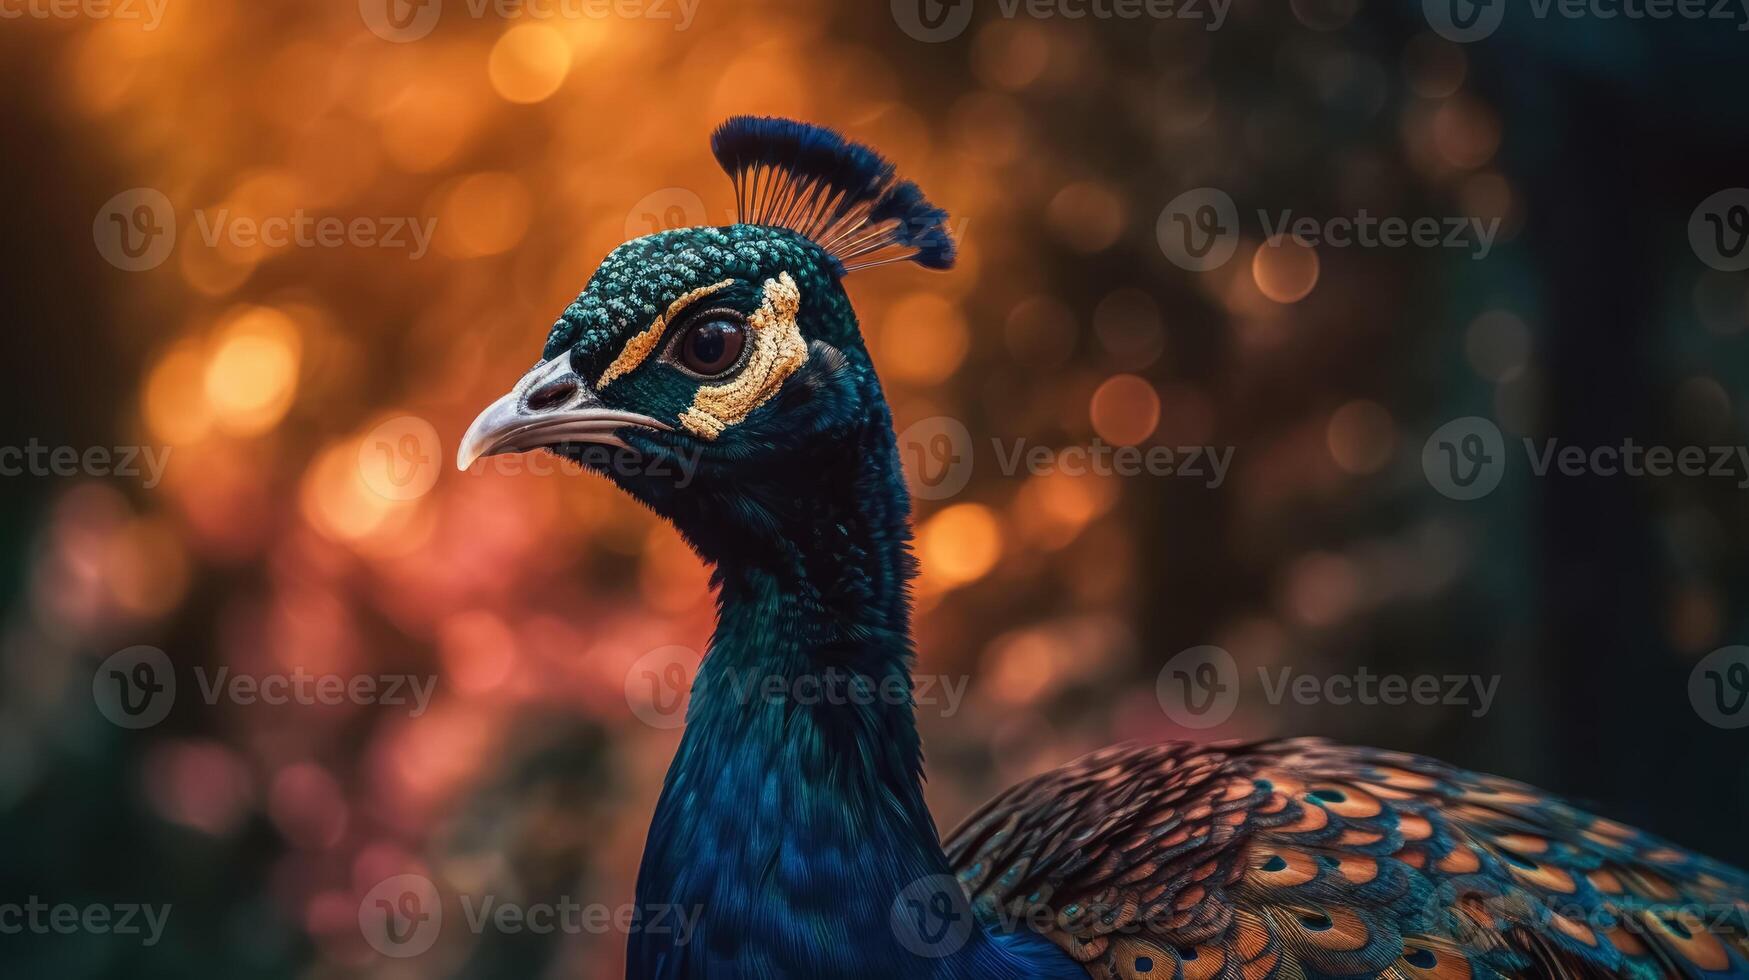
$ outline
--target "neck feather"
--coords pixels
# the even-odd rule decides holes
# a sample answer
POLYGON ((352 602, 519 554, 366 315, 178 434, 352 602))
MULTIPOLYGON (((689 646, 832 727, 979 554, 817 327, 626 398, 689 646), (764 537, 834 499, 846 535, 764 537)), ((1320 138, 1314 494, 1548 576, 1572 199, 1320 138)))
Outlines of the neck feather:
POLYGON ((1067 960, 1045 941, 996 939, 975 928, 958 943, 923 958, 901 944, 891 918, 903 895, 953 882, 922 792, 922 759, 912 700, 909 584, 916 568, 909 550, 909 509, 890 421, 883 412, 858 438, 835 440, 805 466, 819 492, 762 498, 763 522, 777 531, 753 546, 701 548, 717 563, 718 626, 693 687, 687 726, 650 829, 638 883, 639 907, 698 923, 681 946, 674 935, 632 934, 628 975, 639 978, 774 976, 995 978, 1052 976, 1067 960))
POLYGON ((700 926, 684 951, 646 942, 648 969, 665 953, 667 962, 709 963, 674 975, 763 962, 771 975, 840 975, 835 966, 856 967, 860 939, 882 940, 889 902, 908 881, 947 870, 922 791, 921 754, 911 703, 909 611, 909 515, 889 426, 883 418, 858 445, 848 440, 822 449, 843 457, 812 461, 812 474, 840 485, 760 501, 775 531, 756 547, 725 548, 716 558, 719 624, 694 684, 688 724, 651 829, 639 882, 639 903, 697 907, 700 926), (836 950, 816 942, 825 936, 839 936, 836 950))
MULTIPOLYGON (((956 963, 988 956, 981 932, 951 957, 922 960, 898 944, 888 920, 902 888, 950 872, 923 798, 922 756, 911 699, 909 508, 890 423, 883 415, 854 439, 837 439, 787 478, 810 478, 817 491, 756 498, 771 533, 731 548, 706 549, 717 565, 717 629, 695 682, 687 727, 656 810, 638 879, 638 906, 671 908, 699 923, 683 946, 673 936, 631 935, 630 977, 972 977, 956 963)), ((1005 977, 984 964, 982 977, 1005 977)))

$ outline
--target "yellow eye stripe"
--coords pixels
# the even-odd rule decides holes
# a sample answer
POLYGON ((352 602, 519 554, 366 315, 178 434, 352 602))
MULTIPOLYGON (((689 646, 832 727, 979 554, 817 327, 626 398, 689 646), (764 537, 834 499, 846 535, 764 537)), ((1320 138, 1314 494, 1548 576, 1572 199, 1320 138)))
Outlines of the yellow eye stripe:
POLYGON ((690 305, 731 285, 733 280, 728 279, 688 291, 679 297, 645 329, 630 339, 616 358, 605 370, 596 384, 596 391, 602 391, 614 380, 630 373, 643 363, 655 349, 671 320, 690 305))
POLYGON ((748 320, 751 348, 745 367, 733 378, 721 384, 699 387, 692 405, 680 415, 684 427, 701 439, 714 440, 728 427, 739 422, 777 393, 782 384, 807 360, 807 347, 798 327, 799 288, 787 271, 763 284, 763 302, 748 320))

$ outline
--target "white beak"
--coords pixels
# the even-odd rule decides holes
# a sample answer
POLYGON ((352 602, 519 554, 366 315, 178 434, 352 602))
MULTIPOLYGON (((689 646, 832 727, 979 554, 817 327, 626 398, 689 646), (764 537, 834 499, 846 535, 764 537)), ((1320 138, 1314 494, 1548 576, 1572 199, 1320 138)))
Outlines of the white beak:
POLYGON ((552 447, 567 443, 591 443, 630 448, 618 433, 629 427, 673 431, 670 425, 645 415, 606 408, 591 389, 571 370, 568 355, 560 355, 531 369, 508 393, 488 406, 470 425, 457 450, 457 469, 466 470, 481 457, 552 447))

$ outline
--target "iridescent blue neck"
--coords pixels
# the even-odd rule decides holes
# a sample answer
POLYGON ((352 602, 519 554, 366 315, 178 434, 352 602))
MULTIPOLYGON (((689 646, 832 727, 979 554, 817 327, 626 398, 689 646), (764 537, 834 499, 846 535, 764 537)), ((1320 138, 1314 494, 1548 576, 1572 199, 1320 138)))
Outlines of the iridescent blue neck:
MULTIPOLYGON (((845 463, 893 489, 879 504, 866 501, 780 561, 718 562, 719 625, 693 688, 687 727, 651 826, 638 885, 638 905, 681 913, 699 924, 681 945, 676 934, 633 934, 627 972, 635 978, 728 977, 1028 977, 1053 975, 1024 960, 1014 941, 992 939, 980 929, 919 956, 896 936, 891 917, 907 890, 951 874, 922 793, 921 753, 911 700, 910 672, 908 518, 889 426, 879 447, 845 463)), ((1026 948, 1060 966, 1068 960, 1047 945, 1026 948)))

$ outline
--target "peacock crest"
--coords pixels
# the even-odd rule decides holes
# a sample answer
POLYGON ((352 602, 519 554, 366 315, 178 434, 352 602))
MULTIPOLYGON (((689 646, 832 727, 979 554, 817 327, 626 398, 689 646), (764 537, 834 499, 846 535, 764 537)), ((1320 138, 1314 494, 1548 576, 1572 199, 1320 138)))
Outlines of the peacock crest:
POLYGON ((711 147, 716 159, 734 181, 739 223, 790 230, 816 244, 836 261, 841 274, 901 261, 912 261, 927 268, 944 270, 952 267, 957 253, 945 211, 931 204, 913 181, 897 179, 895 166, 878 153, 831 130, 781 118, 740 116, 727 120, 712 134, 711 147))

